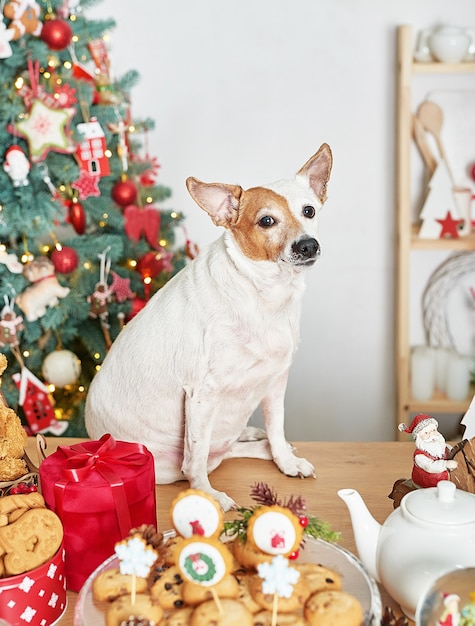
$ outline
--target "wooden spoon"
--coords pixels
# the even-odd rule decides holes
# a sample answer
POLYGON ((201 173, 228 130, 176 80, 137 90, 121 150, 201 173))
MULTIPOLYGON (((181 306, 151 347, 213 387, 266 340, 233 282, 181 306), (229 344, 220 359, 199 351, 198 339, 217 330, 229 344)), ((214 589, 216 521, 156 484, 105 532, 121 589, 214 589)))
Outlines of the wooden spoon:
POLYGON ((413 133, 415 141, 430 176, 433 174, 437 166, 437 162, 427 141, 426 132, 419 119, 417 116, 413 115, 413 133))
POLYGON ((440 156, 445 162, 449 171, 450 176, 453 183, 453 177, 448 164, 444 147, 441 138, 441 131, 443 123, 443 111, 436 103, 425 99, 420 105, 417 112, 417 116, 423 127, 426 131, 431 133, 435 140, 440 156))

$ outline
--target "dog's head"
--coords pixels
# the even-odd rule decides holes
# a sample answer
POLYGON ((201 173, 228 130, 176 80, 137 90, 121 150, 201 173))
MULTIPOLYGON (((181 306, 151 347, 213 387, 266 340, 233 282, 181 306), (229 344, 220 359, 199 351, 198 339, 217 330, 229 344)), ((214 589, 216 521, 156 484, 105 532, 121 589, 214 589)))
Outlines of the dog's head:
POLYGON ((327 184, 330 177, 332 162, 332 154, 328 144, 323 144, 315 155, 310 158, 298 172, 293 180, 281 180, 271 184, 244 190, 240 186, 218 183, 205 183, 191 177, 186 180, 188 191, 198 205, 210 215, 214 223, 230 230, 243 253, 249 258, 256 261, 271 261, 297 268, 307 267, 314 264, 320 253, 320 246, 316 238, 318 212, 326 199, 327 184))

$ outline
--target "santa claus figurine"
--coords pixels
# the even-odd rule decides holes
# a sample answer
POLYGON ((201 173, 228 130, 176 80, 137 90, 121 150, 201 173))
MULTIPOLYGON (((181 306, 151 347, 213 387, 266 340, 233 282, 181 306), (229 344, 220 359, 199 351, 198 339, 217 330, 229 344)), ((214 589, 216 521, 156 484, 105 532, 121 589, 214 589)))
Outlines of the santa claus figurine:
POLYGON ((21 148, 17 145, 12 145, 6 150, 3 166, 4 171, 8 174, 12 181, 14 187, 26 186, 29 184, 28 175, 31 165, 21 148))
POLYGON ((436 626, 458 626, 460 619, 459 606, 460 598, 457 594, 449 593, 443 593, 443 611, 441 615, 436 624, 436 626))
POLYGON ((413 420, 409 427, 404 424, 398 426, 399 431, 411 434, 415 441, 414 461, 412 473, 412 481, 418 487, 426 488, 436 486, 439 480, 449 480, 449 471, 457 468, 457 461, 448 459, 451 448, 446 442, 442 434, 438 432, 438 423, 436 419, 426 414, 418 414, 413 420))

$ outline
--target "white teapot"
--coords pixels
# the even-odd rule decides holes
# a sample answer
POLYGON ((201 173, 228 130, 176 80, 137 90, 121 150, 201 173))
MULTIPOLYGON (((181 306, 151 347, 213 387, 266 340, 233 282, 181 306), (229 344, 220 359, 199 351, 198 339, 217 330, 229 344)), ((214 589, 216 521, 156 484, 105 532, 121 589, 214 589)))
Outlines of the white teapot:
POLYGON ((466 29, 453 26, 441 26, 434 29, 425 29, 420 33, 416 50, 414 55, 417 61, 430 61, 432 57, 439 61, 447 63, 455 63, 470 59, 470 53, 475 41, 473 33, 473 29, 466 29))
POLYGON ((442 480, 435 487, 415 490, 405 495, 400 504, 381 525, 372 517, 358 492, 351 489, 343 489, 337 492, 349 509, 359 558, 373 577, 380 582, 409 618, 414 620, 418 601, 434 580, 446 572, 456 569, 475 566, 475 495, 456 488, 453 482, 442 480))

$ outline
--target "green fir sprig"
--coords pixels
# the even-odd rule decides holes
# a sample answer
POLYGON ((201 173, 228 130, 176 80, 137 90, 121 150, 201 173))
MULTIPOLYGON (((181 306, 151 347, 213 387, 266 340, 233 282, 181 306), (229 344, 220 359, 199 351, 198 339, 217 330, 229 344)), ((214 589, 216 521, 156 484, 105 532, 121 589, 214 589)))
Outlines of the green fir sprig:
POLYGON ((304 499, 300 496, 296 497, 292 496, 286 501, 280 500, 275 492, 265 483, 260 482, 251 487, 250 497, 259 504, 249 507, 240 507, 235 509, 238 516, 236 519, 225 521, 223 534, 227 537, 234 537, 242 541, 246 541, 248 523, 255 512, 263 506, 282 506, 292 511, 297 517, 305 516, 308 522, 303 529, 304 536, 303 540, 304 542, 306 537, 319 538, 331 542, 335 542, 341 540, 341 533, 331 529, 330 524, 313 515, 306 512, 306 504, 304 499))

